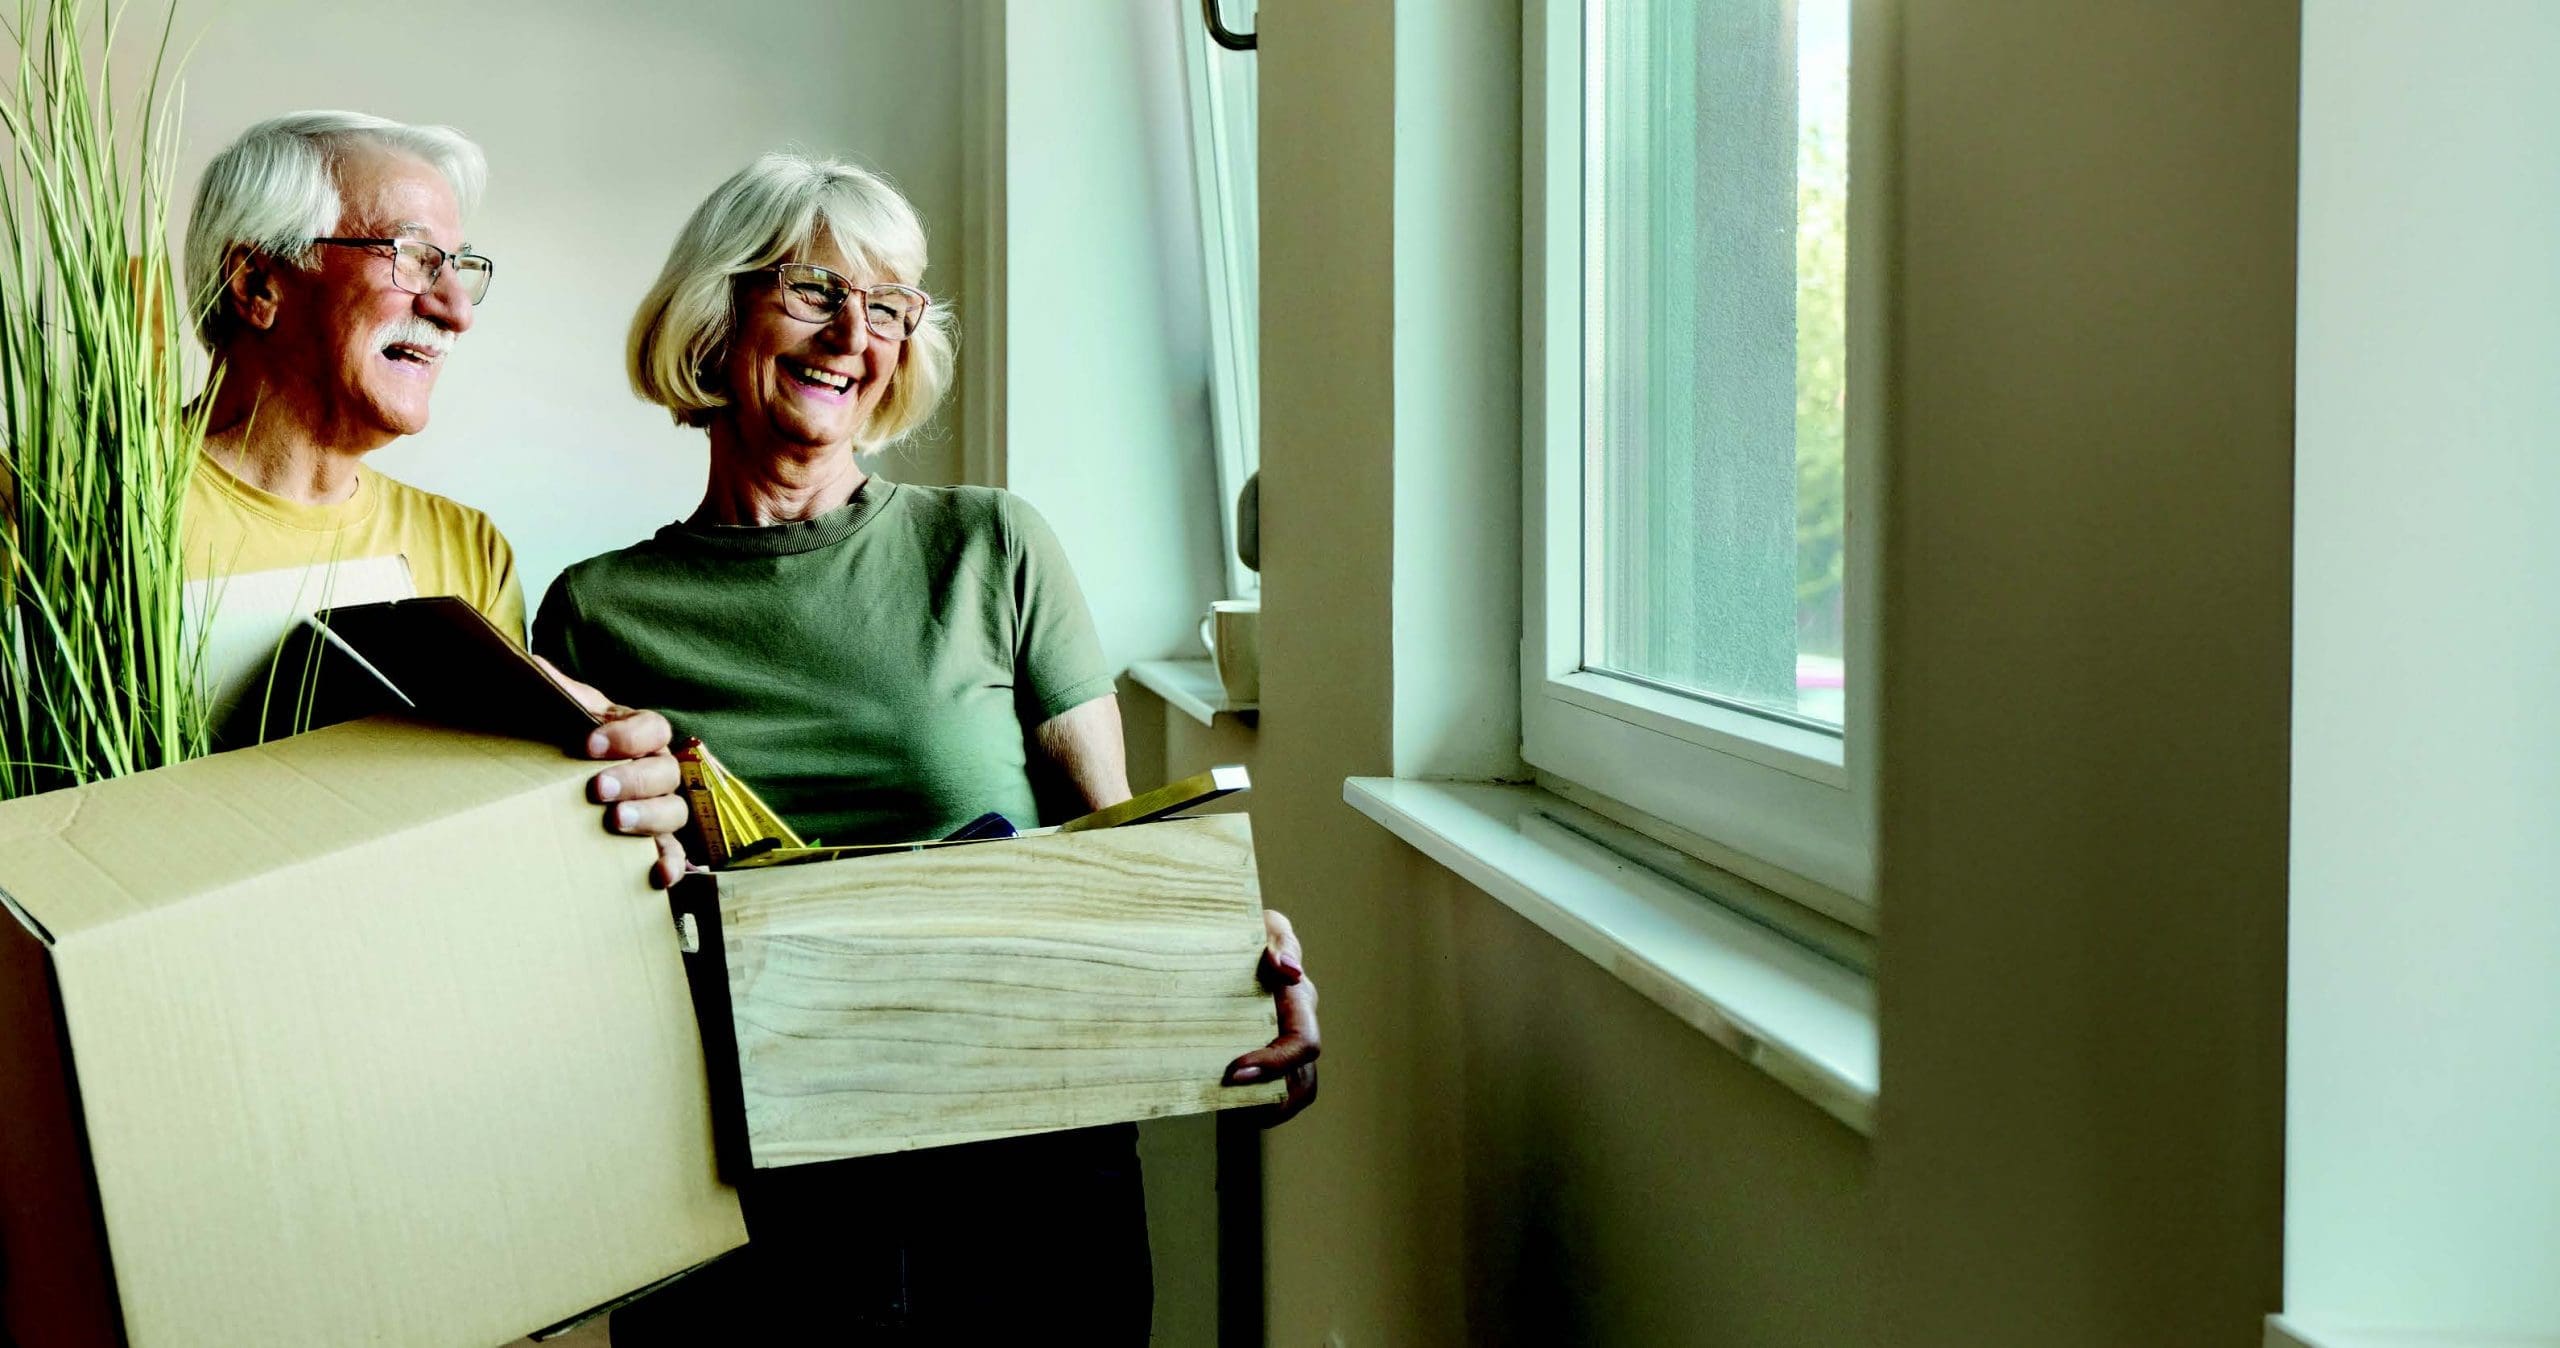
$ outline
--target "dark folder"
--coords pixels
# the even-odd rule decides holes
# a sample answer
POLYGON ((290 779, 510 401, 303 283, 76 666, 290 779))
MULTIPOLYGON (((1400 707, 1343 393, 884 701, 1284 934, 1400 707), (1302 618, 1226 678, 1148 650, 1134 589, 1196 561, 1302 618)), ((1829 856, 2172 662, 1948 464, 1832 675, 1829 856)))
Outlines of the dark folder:
POLYGON ((262 686, 246 697, 217 736, 217 747, 231 748, 372 715, 401 712, 465 728, 562 745, 580 745, 599 721, 571 693, 475 609, 458 597, 434 596, 332 608, 320 611, 291 630, 282 642, 262 686))

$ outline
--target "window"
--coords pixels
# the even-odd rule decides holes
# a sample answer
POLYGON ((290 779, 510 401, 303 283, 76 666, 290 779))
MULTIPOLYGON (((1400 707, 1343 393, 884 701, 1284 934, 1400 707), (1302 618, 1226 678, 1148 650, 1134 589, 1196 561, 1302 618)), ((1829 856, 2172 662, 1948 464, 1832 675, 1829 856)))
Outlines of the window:
POLYGON ((1218 47, 1197 15, 1187 14, 1181 26, 1187 72, 1195 185, 1206 268, 1212 422, 1221 497, 1229 594, 1235 598, 1258 598, 1258 576, 1237 558, 1237 499, 1258 466, 1258 244, 1256 77, 1253 53, 1218 47))
POLYGON ((1852 63, 1851 0, 1546 0, 1528 39, 1527 413, 1528 573, 1523 679, 1524 756, 1547 778, 1650 816, 1710 845, 1715 859, 1850 921, 1863 921, 1872 895, 1873 513, 1871 509, 1879 360, 1872 254, 1881 195, 1863 172, 1877 80, 1852 63))

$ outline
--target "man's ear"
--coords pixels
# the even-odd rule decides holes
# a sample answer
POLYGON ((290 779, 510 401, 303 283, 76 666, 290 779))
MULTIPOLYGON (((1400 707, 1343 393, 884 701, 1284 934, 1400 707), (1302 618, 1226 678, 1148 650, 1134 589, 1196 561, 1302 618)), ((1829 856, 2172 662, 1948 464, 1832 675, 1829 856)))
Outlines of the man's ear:
POLYGON ((231 321, 243 328, 265 330, 273 327, 280 302, 276 259, 267 253, 247 247, 235 247, 224 257, 226 282, 222 298, 231 321))

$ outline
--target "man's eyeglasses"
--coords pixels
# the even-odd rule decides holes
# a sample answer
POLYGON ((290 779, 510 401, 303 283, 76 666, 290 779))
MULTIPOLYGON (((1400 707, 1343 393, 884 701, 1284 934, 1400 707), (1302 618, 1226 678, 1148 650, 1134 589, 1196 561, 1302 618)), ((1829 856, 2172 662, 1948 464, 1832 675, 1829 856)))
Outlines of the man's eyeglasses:
POLYGON ((409 238, 367 238, 333 237, 311 239, 312 244, 374 249, 389 248, 394 252, 394 282, 410 293, 423 294, 431 292, 443 272, 450 267, 458 279, 467 299, 475 306, 483 300, 490 287, 495 264, 485 256, 469 252, 451 252, 424 240, 409 238))
POLYGON ((781 263, 765 269, 775 274, 784 309, 792 318, 811 323, 829 323, 850 303, 857 303, 869 330, 889 339, 903 341, 911 337, 923 319, 931 300, 923 291, 892 283, 859 288, 828 268, 802 263, 781 263))

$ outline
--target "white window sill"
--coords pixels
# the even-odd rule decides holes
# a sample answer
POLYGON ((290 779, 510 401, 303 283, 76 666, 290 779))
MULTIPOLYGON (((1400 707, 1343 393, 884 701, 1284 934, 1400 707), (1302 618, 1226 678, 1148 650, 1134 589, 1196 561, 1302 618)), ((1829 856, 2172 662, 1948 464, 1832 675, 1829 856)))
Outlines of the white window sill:
POLYGON ((2560 1334, 2497 1335, 2475 1332, 2408 1329, 2382 1330, 2348 1328, 2280 1315, 2269 1318, 2265 1342, 2266 1348, 2560 1348, 2560 1334))
POLYGON ((1257 718, 1258 704, 1233 702, 1228 698, 1212 663, 1204 658, 1139 661, 1129 668, 1127 676, 1203 725, 1211 725, 1218 715, 1232 715, 1251 726, 1257 718))
POLYGON ((1763 1072, 1861 1133, 1872 1133, 1879 1078, 1873 981, 1591 841, 1615 827, 1589 811, 1535 787, 1354 777, 1345 782, 1345 801, 1763 1072))

